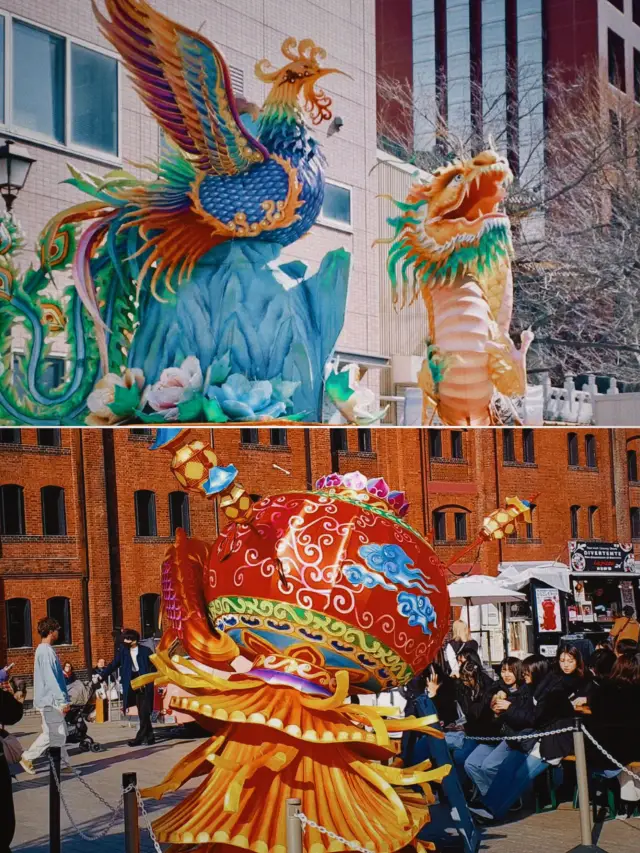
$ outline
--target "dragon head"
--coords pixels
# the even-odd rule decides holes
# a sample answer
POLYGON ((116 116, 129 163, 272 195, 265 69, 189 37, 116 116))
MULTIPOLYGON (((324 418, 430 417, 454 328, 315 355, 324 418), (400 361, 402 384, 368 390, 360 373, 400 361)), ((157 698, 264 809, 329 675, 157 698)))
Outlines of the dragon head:
POLYGON ((468 160, 457 160, 434 171, 426 181, 413 186, 405 203, 394 202, 403 213, 389 222, 396 232, 392 239, 388 262, 389 273, 397 299, 398 274, 397 268, 400 261, 403 287, 405 291, 409 283, 408 270, 413 267, 413 296, 425 286, 443 284, 465 274, 481 275, 500 263, 508 262, 511 250, 511 237, 509 219, 499 208, 513 177, 507 159, 493 150, 487 150, 468 160))
POLYGON ((343 73, 337 69, 320 67, 319 61, 326 59, 326 51, 318 46, 310 39, 305 39, 297 43, 294 38, 287 38, 282 45, 282 53, 290 62, 279 70, 274 70, 267 59, 261 60, 256 66, 256 75, 261 81, 272 85, 271 91, 265 104, 292 110, 297 109, 300 98, 304 98, 304 106, 315 125, 331 118, 331 99, 320 89, 316 85, 321 78, 332 73, 343 73))

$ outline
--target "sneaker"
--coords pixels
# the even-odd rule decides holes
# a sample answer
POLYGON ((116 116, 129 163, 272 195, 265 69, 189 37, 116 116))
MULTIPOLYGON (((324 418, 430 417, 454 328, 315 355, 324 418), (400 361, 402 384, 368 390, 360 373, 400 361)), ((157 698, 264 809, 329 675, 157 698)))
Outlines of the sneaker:
POLYGON ((618 820, 625 821, 630 819, 630 815, 627 812, 617 813, 616 818, 618 820))
POLYGON ((494 816, 484 808, 470 806, 469 811, 475 816, 483 820, 488 821, 494 821, 494 816))
POLYGON ((81 771, 77 768, 69 766, 63 766, 61 769, 61 774, 69 775, 73 774, 74 775, 81 775, 81 771))
POLYGON ((523 802, 521 798, 520 798, 509 808, 509 812, 516 813, 514 812, 519 812, 523 807, 523 802))
POLYGON ((21 758, 19 762, 20 765, 25 772, 30 775, 36 775, 36 770, 33 764, 30 760, 25 758, 21 758))

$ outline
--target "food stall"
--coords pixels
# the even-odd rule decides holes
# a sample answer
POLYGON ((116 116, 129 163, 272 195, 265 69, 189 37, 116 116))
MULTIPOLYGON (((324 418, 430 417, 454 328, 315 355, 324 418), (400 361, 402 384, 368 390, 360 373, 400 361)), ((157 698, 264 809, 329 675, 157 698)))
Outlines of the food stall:
POLYGON ((634 560, 632 544, 574 540, 568 543, 569 565, 557 562, 500 563, 499 579, 503 584, 528 593, 528 605, 515 608, 508 615, 508 633, 511 641, 518 637, 519 649, 527 653, 539 653, 549 657, 555 656, 560 642, 572 642, 579 648, 586 651, 605 641, 616 618, 620 615, 624 606, 632 606, 635 613, 640 612, 640 564, 634 560))

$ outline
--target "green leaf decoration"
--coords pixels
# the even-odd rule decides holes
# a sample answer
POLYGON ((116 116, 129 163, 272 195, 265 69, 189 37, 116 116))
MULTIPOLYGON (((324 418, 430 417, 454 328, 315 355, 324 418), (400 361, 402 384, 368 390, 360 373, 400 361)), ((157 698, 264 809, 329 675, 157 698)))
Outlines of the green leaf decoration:
POLYGON ((166 424, 166 420, 163 415, 157 412, 146 413, 138 409, 133 413, 142 423, 153 424, 166 424))
POLYGON ((209 367, 207 387, 210 385, 222 385, 231 373, 231 364, 230 353, 228 352, 219 359, 214 360, 209 367))
POLYGON ((120 386, 115 386, 114 402, 107 407, 118 417, 121 418, 129 417, 137 408, 140 402, 141 394, 140 390, 135 383, 132 387, 128 388, 120 386))
POLYGON ((342 371, 337 374, 334 370, 328 377, 325 382, 325 388, 326 392, 333 401, 338 401, 343 403, 350 399, 355 394, 354 390, 350 385, 350 380, 349 371, 342 371))
POLYGON ((214 398, 209 400, 205 398, 203 401, 203 406, 206 420, 210 423, 225 423, 229 421, 229 419, 223 411, 218 401, 214 398))
POLYGON ((178 419, 182 422, 192 422, 202 420, 203 410, 203 399, 201 395, 198 395, 190 400, 179 404, 178 407, 179 415, 178 419))

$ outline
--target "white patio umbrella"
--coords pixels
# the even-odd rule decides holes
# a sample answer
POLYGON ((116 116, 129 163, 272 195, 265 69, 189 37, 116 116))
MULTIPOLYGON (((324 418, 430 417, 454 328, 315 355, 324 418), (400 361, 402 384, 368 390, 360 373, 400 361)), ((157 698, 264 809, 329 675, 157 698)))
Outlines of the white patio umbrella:
POLYGON ((470 609, 471 605, 496 604, 501 604, 526 600, 527 596, 506 587, 499 583, 495 578, 487 576, 472 576, 459 579, 449 585, 448 589, 451 605, 467 606, 467 619, 470 626, 470 609))

